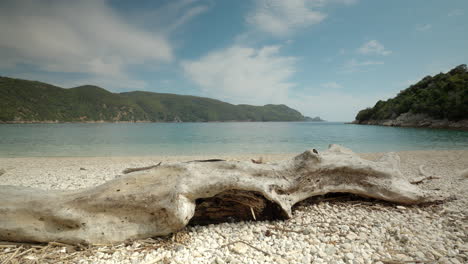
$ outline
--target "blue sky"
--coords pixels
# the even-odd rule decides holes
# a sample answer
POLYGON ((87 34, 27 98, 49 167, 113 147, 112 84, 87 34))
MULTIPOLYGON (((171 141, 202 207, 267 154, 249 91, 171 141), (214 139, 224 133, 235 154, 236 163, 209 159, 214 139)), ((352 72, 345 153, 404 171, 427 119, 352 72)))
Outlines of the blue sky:
POLYGON ((401 90, 425 76, 443 72, 468 61, 468 1, 464 0, 254 0, 227 1, 203 0, 139 1, 111 0, 107 1, 7 1, 0 1, 0 75, 43 81, 65 87, 72 87, 85 84, 95 84, 114 92, 137 90, 206 96, 236 104, 245 103, 259 105, 270 103, 284 103, 310 116, 318 116, 331 121, 352 121, 358 110, 371 106, 378 100, 393 97, 401 90))

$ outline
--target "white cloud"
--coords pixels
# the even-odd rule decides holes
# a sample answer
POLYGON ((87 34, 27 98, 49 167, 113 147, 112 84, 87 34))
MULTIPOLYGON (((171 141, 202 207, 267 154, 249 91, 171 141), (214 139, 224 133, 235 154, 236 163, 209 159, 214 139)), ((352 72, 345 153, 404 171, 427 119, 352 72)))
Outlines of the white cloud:
POLYGON ((432 25, 430 24, 419 24, 417 25, 416 26, 416 30, 419 31, 423 32, 430 31, 432 29, 432 25))
POLYGON ((276 36, 283 36, 287 35, 297 28, 303 27, 319 23, 327 16, 320 12, 312 10, 306 6, 306 0, 294 0, 290 1, 278 0, 257 0, 257 7, 255 11, 247 17, 247 22, 261 31, 269 33, 276 36))
POLYGON ((322 84, 321 83, 321 87, 325 88, 326 89, 340 89, 344 87, 340 84, 336 82, 327 82, 322 84))
POLYGON ((147 61, 166 62, 171 61, 173 57, 171 46, 165 36, 142 31, 126 23, 120 18, 102 1, 74 1, 70 2, 56 1, 41 2, 33 1, 17 1, 13 2, 4 2, 0 12, 0 34, 4 37, 0 39, 1 57, 12 59, 17 63, 33 64, 46 71, 79 72, 115 76, 123 74, 123 67, 127 64, 139 64, 147 61))
POLYGON ((377 55, 381 55, 386 56, 391 54, 393 52, 392 51, 385 49, 384 45, 379 42, 380 41, 374 40, 370 40, 362 45, 358 50, 359 53, 369 55, 373 55, 371 54, 377 55))
POLYGON ((160 9, 171 9, 171 17, 167 16, 166 20, 173 19, 174 23, 170 24, 170 28, 155 28, 149 31, 128 22, 109 6, 107 1, 86 0, 82 1, 61 1, 57 0, 41 1, 26 0, 22 1, 0 1, 0 67, 13 69, 22 64, 35 66, 38 70, 46 72, 58 72, 79 73, 88 75, 83 81, 88 80, 110 85, 114 88, 133 88, 138 89, 145 86, 144 81, 136 80, 127 72, 130 65, 145 65, 149 67, 174 61, 173 49, 168 37, 171 32, 196 16, 206 11, 207 7, 191 1, 183 0, 171 2, 169 7, 164 7, 160 9))
POLYGON ((294 74, 296 58, 292 57, 282 56, 279 54, 280 46, 267 46, 257 49, 240 46, 235 45, 222 50, 215 51, 208 54, 195 61, 183 61, 181 65, 188 78, 198 85, 206 95, 225 100, 237 103, 266 104, 264 103, 283 103, 288 94, 288 90, 295 85, 287 80, 294 74))
POLYGON ((254 10, 248 14, 247 19, 246 19, 249 24, 259 31, 268 33, 278 37, 283 37, 289 35, 298 29, 317 24, 324 20, 327 16, 324 12, 316 10, 326 5, 334 3, 341 4, 352 4, 357 2, 357 0, 276 0, 255 0, 256 6, 254 10))
MULTIPOLYGON (((200 86, 205 95, 234 103, 245 103, 259 105, 270 103, 280 103, 285 104, 309 116, 320 116, 328 120, 343 121, 349 121, 353 120, 358 111, 374 104, 382 96, 368 95, 362 95, 356 96, 337 91, 344 86, 336 82, 327 82, 322 84, 320 89, 305 89, 310 92, 300 91, 289 80, 296 71, 296 64, 297 58, 280 55, 280 46, 267 46, 257 49, 240 46, 233 46, 228 48, 213 52, 193 61, 185 61, 181 63, 182 68, 189 79, 200 86), (323 92, 323 88, 336 89, 323 92)), ((373 65, 370 61, 355 64, 361 65, 373 65)))
POLYGON ((355 72, 359 72, 364 70, 368 70, 370 66, 378 65, 382 65, 385 63, 382 61, 373 61, 371 60, 359 61, 355 59, 352 59, 350 60, 344 64, 343 69, 344 72, 350 73, 355 72))

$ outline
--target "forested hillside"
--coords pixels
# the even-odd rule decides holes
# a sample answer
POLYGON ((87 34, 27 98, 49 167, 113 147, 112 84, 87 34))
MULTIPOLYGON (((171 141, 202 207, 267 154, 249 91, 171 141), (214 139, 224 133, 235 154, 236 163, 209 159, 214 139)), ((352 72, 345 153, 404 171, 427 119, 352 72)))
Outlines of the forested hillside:
MULTIPOLYGON (((417 116, 420 120, 425 119, 427 125, 427 119, 431 118, 436 120, 457 121, 468 119, 468 70, 466 65, 460 65, 446 73, 441 73, 434 76, 427 76, 417 83, 402 91, 394 98, 384 101, 378 101, 374 107, 362 110, 357 114, 355 123, 375 123, 379 124, 379 121, 392 120, 400 119, 404 124, 405 119, 415 119, 412 117, 417 116)), ((395 124, 390 122, 390 125, 395 124)))
POLYGON ((135 122, 198 122, 221 121, 305 121, 306 119, 301 113, 284 105, 267 105, 263 106, 241 105, 235 105, 213 99, 201 97, 139 91, 123 93, 112 93, 102 88, 89 85, 66 89, 44 83, 19 79, 0 77, 0 122, 9 122, 120 122, 124 121, 135 122))

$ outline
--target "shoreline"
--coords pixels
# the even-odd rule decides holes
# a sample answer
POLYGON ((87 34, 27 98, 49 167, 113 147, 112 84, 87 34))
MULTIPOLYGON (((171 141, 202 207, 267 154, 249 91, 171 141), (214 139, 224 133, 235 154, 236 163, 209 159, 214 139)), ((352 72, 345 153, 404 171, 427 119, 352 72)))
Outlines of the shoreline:
MULTIPOLYGON (((117 124, 121 123, 125 124, 138 123, 257 123, 292 122, 303 122, 320 123, 329 122, 324 120, 318 121, 298 120, 290 121, 286 120, 280 121, 261 121, 239 120, 213 121, 138 121, 140 120, 134 121, 105 121, 101 120, 95 121, 55 121, 44 121, 0 121, 0 125, 3 124, 117 124)), ((340 121, 336 123, 341 123, 340 121)))
POLYGON ((443 129, 464 131, 468 131, 468 119, 463 119, 458 121, 454 121, 435 119, 430 118, 424 115, 418 114, 404 114, 395 119, 377 120, 371 120, 361 121, 355 120, 345 124, 368 125, 372 125, 394 127, 424 128, 435 129, 443 129))
MULTIPOLYGON (((288 157, 294 157, 309 149, 304 149, 304 151, 294 152, 268 153, 237 153, 227 154, 221 153, 217 154, 213 153, 205 154, 183 154, 181 155, 177 154, 133 155, 98 156, 0 156, 0 161, 4 159, 158 159, 156 158, 178 161, 178 160, 195 159, 210 159, 214 158, 247 160, 250 157, 257 158, 261 156, 277 160, 277 158, 288 157)), ((435 149, 413 149, 405 150, 387 151, 365 152, 354 152, 360 156, 373 155, 382 155, 385 153, 393 152, 398 154, 402 153, 433 152, 447 151, 449 152, 468 151, 468 148, 445 148, 435 149)), ((322 150, 316 149, 320 152, 322 150)))
POLYGON ((411 128, 430 129, 442 130, 463 131, 468 131, 468 126, 466 127, 461 127, 441 126, 428 126, 408 125, 388 125, 384 124, 368 123, 362 123, 348 122, 344 123, 346 124, 368 126, 377 126, 390 127, 407 128, 411 128))
MULTIPOLYGON (((0 160, 11 159, 56 159, 60 160, 67 159, 75 159, 79 160, 94 159, 131 159, 129 160, 140 159, 144 160, 151 159, 158 159, 176 161, 183 161, 193 159, 210 159, 217 158, 230 160, 229 159, 249 160, 249 157, 254 158, 262 157, 273 160, 277 160, 283 158, 289 158, 300 154, 309 149, 304 148, 302 151, 273 153, 222 153, 192 154, 161 154, 139 155, 109 155, 87 156, 0 156, 0 160)), ((436 152, 445 151, 451 152, 452 151, 458 152, 459 151, 468 151, 468 147, 463 147, 459 148, 442 148, 420 149, 412 149, 388 151, 378 151, 354 152, 360 156, 373 155, 383 155, 384 153, 393 152, 398 154, 401 153, 436 152)), ((319 152, 327 150, 327 148, 322 149, 316 148, 319 152)))

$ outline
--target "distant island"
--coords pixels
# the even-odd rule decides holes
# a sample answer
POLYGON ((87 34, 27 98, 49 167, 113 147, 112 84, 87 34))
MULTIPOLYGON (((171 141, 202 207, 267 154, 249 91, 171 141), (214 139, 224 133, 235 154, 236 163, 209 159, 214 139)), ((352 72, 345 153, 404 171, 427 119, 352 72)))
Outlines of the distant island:
POLYGON ((0 77, 0 123, 26 123, 95 122, 218 122, 241 121, 322 121, 319 117, 313 118, 303 116, 300 112, 282 104, 278 105, 269 104, 262 106, 255 106, 243 104, 235 105, 213 99, 194 96, 139 91, 119 93, 113 93, 97 86, 87 85, 67 89, 40 82, 4 77, 0 77))
POLYGON ((317 116, 318 117, 312 117, 314 118, 310 117, 307 117, 306 115, 305 120, 305 121, 314 122, 322 122, 326 121, 324 120, 317 116))
POLYGON ((468 71, 467 66, 463 64, 458 66, 446 73, 441 73, 434 76, 427 76, 417 83, 402 91, 394 98, 384 101, 378 101, 374 107, 361 110, 357 115, 354 124, 362 124, 392 126, 415 127, 450 128, 468 130, 468 71))

